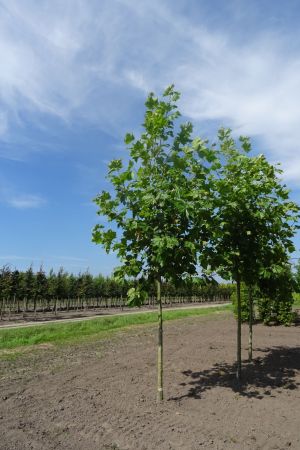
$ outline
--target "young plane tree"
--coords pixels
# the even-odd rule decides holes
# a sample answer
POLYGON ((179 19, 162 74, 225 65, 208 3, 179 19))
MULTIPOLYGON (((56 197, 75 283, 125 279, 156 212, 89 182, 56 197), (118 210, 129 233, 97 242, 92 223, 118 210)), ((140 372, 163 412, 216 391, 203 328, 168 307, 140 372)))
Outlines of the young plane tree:
POLYGON ((289 253, 294 250, 292 239, 295 233, 299 209, 296 204, 289 200, 289 193, 278 177, 279 169, 271 165, 263 155, 252 157, 248 155, 252 145, 247 137, 240 137, 240 149, 232 137, 230 129, 221 129, 219 133, 220 157, 222 164, 215 182, 215 205, 213 219, 214 224, 210 242, 202 254, 202 262, 205 267, 209 266, 223 277, 232 279, 236 282, 237 298, 237 380, 241 380, 241 281, 245 283, 248 289, 249 297, 249 357, 252 358, 252 330, 253 288, 262 277, 266 278, 285 269, 289 253))
POLYGON ((208 179, 209 166, 214 163, 214 152, 207 148, 203 142, 192 138, 192 123, 183 123, 178 126, 176 122, 180 115, 176 104, 180 96, 171 85, 159 100, 152 92, 145 102, 146 109, 142 133, 138 139, 131 134, 126 135, 125 142, 129 150, 129 161, 125 163, 121 160, 113 160, 109 165, 108 179, 112 187, 112 192, 104 191, 96 197, 95 201, 99 208, 98 214, 105 217, 109 226, 96 225, 93 231, 93 242, 103 245, 107 252, 114 251, 122 264, 115 271, 115 275, 121 279, 132 278, 139 279, 141 283, 127 292, 130 304, 142 303, 147 294, 142 285, 142 280, 155 282, 156 286, 158 310, 158 373, 157 396, 159 401, 163 399, 163 330, 161 292, 161 280, 177 282, 186 276, 197 274, 197 255, 206 229, 205 225, 211 216, 209 196, 210 183, 208 179), (195 216, 203 221, 201 230, 195 226, 195 216))

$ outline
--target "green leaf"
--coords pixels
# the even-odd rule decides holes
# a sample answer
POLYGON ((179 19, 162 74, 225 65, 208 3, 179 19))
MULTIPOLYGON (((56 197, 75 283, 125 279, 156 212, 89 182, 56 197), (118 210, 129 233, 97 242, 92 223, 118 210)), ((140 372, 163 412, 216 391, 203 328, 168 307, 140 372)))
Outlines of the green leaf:
POLYGON ((134 140, 135 138, 133 134, 131 133, 127 133, 125 136, 124 141, 126 145, 127 145, 131 144, 134 140))
POLYGON ((147 299, 148 295, 146 291, 140 290, 142 289, 132 287, 132 288, 129 289, 127 293, 127 305, 132 307, 136 306, 138 307, 142 306, 147 299))
POLYGON ((120 159, 117 159, 110 161, 109 166, 108 164, 109 169, 109 173, 120 170, 122 167, 122 160, 120 159))

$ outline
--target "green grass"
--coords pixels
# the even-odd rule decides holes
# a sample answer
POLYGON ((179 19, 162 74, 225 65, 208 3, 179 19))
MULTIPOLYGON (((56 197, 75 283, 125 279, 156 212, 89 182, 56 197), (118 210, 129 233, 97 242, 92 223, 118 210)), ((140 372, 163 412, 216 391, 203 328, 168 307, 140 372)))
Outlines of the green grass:
MULTIPOLYGON (((137 313, 120 316, 109 316, 76 322, 59 324, 51 324, 18 328, 4 329, 0 330, 0 349, 4 350, 9 349, 46 343, 60 344, 78 341, 91 337, 96 337, 107 336, 107 334, 121 329, 125 329, 132 326, 138 325, 155 323, 157 320, 157 312, 150 312, 148 313, 137 313)), ((168 311, 164 311, 163 315, 164 321, 174 320, 192 316, 205 316, 231 310, 231 305, 211 308, 184 309, 168 311)))
POLYGON ((294 302, 293 306, 300 306, 300 293, 293 293, 294 302))

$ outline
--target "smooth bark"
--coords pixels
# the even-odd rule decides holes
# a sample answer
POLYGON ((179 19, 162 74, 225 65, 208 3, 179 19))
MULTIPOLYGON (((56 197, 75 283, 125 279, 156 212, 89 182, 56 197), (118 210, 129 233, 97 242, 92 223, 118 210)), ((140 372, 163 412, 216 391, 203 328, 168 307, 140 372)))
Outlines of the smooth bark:
POLYGON ((236 290, 237 296, 237 366, 236 377, 238 382, 240 382, 241 378, 241 284, 240 275, 238 271, 237 276, 236 290))
POLYGON ((250 286, 248 290, 249 300, 249 334, 248 353, 248 357, 249 361, 252 361, 253 345, 253 302, 252 287, 250 286))
POLYGON ((158 315, 158 343, 157 366, 157 401, 159 402, 163 400, 163 322, 162 313, 161 290, 161 282, 160 278, 156 281, 157 293, 158 315))

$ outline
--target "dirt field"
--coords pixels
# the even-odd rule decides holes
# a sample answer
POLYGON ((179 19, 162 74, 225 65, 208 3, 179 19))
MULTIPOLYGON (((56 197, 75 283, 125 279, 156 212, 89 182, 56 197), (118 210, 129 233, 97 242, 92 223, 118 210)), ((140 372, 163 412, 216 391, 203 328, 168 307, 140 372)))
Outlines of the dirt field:
MULTIPOLYGON (((1 362, 0 448, 4 450, 25 449, 44 450, 53 449, 92 450, 221 449, 300 449, 300 327, 264 327, 258 324, 254 328, 254 362, 243 366, 244 383, 239 389, 236 384, 234 374, 235 346, 235 321, 226 313, 215 316, 187 319, 165 323, 165 401, 163 405, 156 405, 156 326, 140 327, 118 334, 108 341, 96 341, 59 349, 48 346, 33 352, 27 352, 15 360, 1 362)), ((246 358, 247 330, 243 329, 243 357, 246 358)))

